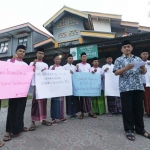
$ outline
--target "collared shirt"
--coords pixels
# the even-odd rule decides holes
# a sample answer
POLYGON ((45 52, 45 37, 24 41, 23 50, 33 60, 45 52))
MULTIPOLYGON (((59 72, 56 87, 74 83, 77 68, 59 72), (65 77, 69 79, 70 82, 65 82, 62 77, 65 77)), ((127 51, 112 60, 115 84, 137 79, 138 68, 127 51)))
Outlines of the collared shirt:
MULTIPOLYGON (((36 71, 42 71, 43 69, 48 70, 48 65, 46 63, 42 62, 36 62, 35 67, 36 65, 36 71)), ((35 82, 35 73, 34 73, 31 84, 32 86, 36 85, 35 82)), ((31 61, 30 66, 33 66, 34 62, 32 62, 31 61)))
POLYGON ((51 66, 50 66, 49 70, 64 70, 65 69, 61 66, 56 66, 55 69, 53 69, 53 65, 51 66))
POLYGON ((15 63, 21 65, 29 65, 23 61, 21 61, 14 59, 16 60, 10 59, 8 59, 7 62, 10 62, 15 63))
MULTIPOLYGON (((146 78, 145 77, 148 73, 148 72, 144 75, 142 75, 142 83, 145 84, 146 84, 146 78)), ((150 65, 148 65, 148 62, 150 62, 149 60, 145 61, 142 62, 146 62, 145 66, 148 70, 148 68, 150 65)))
MULTIPOLYGON (((140 68, 133 68, 125 72, 121 75, 119 77, 119 86, 120 92, 123 92, 137 90, 144 90, 143 84, 141 79, 141 75, 140 68)), ((133 55, 132 54, 130 58, 129 58, 124 55, 122 55, 122 56, 116 59, 115 62, 113 71, 116 71, 125 67, 125 66, 134 62, 142 62, 142 60, 138 57, 133 55)))
POLYGON ((90 72, 94 71, 96 69, 98 70, 94 73, 99 74, 100 74, 101 78, 101 89, 104 90, 104 75, 103 77, 104 73, 104 72, 102 68, 98 67, 97 68, 93 67, 92 67, 90 72))
POLYGON ((70 70, 74 72, 76 71, 76 67, 74 65, 67 63, 67 64, 63 66, 64 70, 70 70))
POLYGON ((107 73, 112 73, 113 72, 114 64, 106 64, 102 66, 102 69, 105 70, 107 68, 109 68, 109 70, 107 70, 107 73))
POLYGON ((80 63, 78 64, 79 68, 79 72, 90 72, 91 66, 89 63, 84 63, 86 64, 80 63))
POLYGON ((95 69, 98 70, 94 73, 97 73, 101 75, 103 75, 104 72, 102 68, 98 67, 97 68, 93 67, 90 69, 90 72, 94 71, 95 69))

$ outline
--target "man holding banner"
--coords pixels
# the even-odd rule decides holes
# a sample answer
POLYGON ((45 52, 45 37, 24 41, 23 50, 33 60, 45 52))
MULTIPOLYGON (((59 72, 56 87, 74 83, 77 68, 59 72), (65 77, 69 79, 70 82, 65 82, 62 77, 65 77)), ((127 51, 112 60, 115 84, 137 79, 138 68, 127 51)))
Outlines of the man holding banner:
POLYGON ((96 56, 94 59, 93 57, 93 61, 92 64, 93 62, 93 67, 91 69, 91 73, 95 74, 95 73, 100 75, 101 77, 101 90, 102 88, 101 96, 97 97, 92 97, 92 106, 93 112, 96 118, 96 114, 99 114, 100 115, 105 113, 105 104, 104 89, 104 84, 103 80, 104 72, 102 69, 103 68, 98 67, 99 63, 98 59, 96 56))
POLYGON ((145 111, 149 117, 150 115, 150 86, 147 86, 146 81, 146 77, 147 75, 149 79, 148 73, 149 75, 150 73, 150 61, 148 60, 149 54, 150 53, 146 50, 143 50, 140 56, 141 56, 142 60, 145 62, 146 62, 145 68, 146 66, 147 70, 147 73, 144 75, 142 75, 142 80, 144 87, 145 91, 144 94, 144 103, 145 111))
MULTIPOLYGON (((120 97, 112 96, 107 96, 108 112, 109 110, 108 116, 112 116, 112 114, 117 114, 122 112, 121 100, 120 97)), ((105 74, 108 73, 112 73, 113 71, 114 65, 112 64, 113 60, 111 55, 109 54, 107 54, 106 59, 106 63, 107 64, 103 65, 102 69, 103 69, 105 74)))
MULTIPOLYGON (((75 96, 66 96, 66 111, 67 115, 71 117, 75 118, 79 117, 76 115, 80 110, 80 106, 79 97, 75 96)), ((62 67, 66 70, 69 70, 72 75, 76 70, 76 67, 72 64, 73 62, 73 57, 70 53, 67 57, 67 64, 62 67)))
MULTIPOLYGON (((63 97, 59 97, 51 98, 51 111, 52 125, 57 125, 56 119, 60 119, 59 120, 64 122, 68 121, 64 118, 64 97, 62 96, 63 97)), ((53 70, 63 70, 65 69, 61 66, 60 65, 61 60, 59 55, 57 54, 56 53, 53 57, 54 62, 55 64, 49 67, 51 68, 48 69, 53 70)))
MULTIPOLYGON (((8 111, 6 123, 6 131, 5 135, 3 139, 4 141, 8 141, 11 140, 11 135, 18 135, 22 132, 25 132, 29 130, 25 127, 24 126, 24 114, 26 105, 27 97, 21 97, 19 98, 13 98, 9 99, 8 106, 8 111)), ((19 45, 16 50, 16 54, 14 55, 12 59, 8 59, 7 62, 15 63, 20 65, 24 65, 28 66, 27 65, 24 61, 21 60, 23 59, 25 55, 25 51, 26 47, 23 45, 19 45)))
MULTIPOLYGON (((39 121, 42 122, 42 125, 50 126, 51 124, 50 122, 46 121, 47 115, 47 99, 36 99, 36 89, 35 76, 34 74, 32 81, 33 90, 32 103, 31 113, 32 123, 29 129, 31 131, 35 130, 36 129, 35 122, 35 121, 39 121)), ((30 66, 34 66, 36 71, 41 71, 48 70, 48 65, 41 60, 44 58, 44 49, 42 48, 40 48, 38 49, 36 54, 37 58, 35 61, 30 63, 30 66)))
MULTIPOLYGON (((95 118, 97 117, 92 113, 92 106, 91 97, 80 97, 80 101, 81 115, 80 114, 79 119, 83 119, 84 117, 84 113, 88 113, 89 116, 95 118)), ((83 72, 90 73, 91 67, 92 66, 88 63, 87 62, 87 57, 85 52, 81 53, 81 60, 82 62, 78 64, 77 64, 76 68, 76 72, 83 72)))

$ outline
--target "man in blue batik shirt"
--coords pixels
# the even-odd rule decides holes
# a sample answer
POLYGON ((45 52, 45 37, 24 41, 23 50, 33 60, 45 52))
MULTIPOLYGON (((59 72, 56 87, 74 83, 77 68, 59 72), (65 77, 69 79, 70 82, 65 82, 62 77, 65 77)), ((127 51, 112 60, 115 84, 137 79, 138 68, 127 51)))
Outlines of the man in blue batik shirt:
POLYGON ((131 41, 126 40, 122 43, 122 47, 121 50, 123 54, 121 57, 117 58, 115 62, 113 72, 114 70, 115 75, 120 75, 119 80, 119 86, 121 98, 122 106, 122 112, 124 128, 126 135, 128 139, 134 141, 135 139, 134 132, 135 130, 137 134, 143 135, 145 137, 150 139, 150 134, 145 131, 144 127, 143 114, 144 116, 143 101, 143 97, 144 89, 143 84, 141 79, 141 75, 146 73, 146 69, 145 66, 140 66, 142 67, 136 68, 134 67, 133 62, 142 62, 142 60, 138 57, 131 54, 133 48, 130 42, 131 41))

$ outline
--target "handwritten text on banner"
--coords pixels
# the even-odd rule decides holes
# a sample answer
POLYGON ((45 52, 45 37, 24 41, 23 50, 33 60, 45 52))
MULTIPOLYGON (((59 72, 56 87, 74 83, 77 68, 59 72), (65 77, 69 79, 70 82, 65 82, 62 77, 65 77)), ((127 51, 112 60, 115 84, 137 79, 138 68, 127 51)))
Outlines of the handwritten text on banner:
POLYGON ((73 95, 76 96, 100 96, 101 94, 101 76, 99 74, 85 73, 79 72, 77 72, 73 74, 73 95))
POLYGON ((33 67, 24 65, 17 64, 8 62, 0 61, 0 99, 11 98, 23 97, 27 97, 28 92, 30 85, 31 80, 33 75, 33 67))
POLYGON ((36 97, 37 99, 48 98, 64 96, 72 95, 72 84, 71 75, 69 71, 63 70, 46 70, 43 72, 37 72, 35 73, 36 85, 36 97))

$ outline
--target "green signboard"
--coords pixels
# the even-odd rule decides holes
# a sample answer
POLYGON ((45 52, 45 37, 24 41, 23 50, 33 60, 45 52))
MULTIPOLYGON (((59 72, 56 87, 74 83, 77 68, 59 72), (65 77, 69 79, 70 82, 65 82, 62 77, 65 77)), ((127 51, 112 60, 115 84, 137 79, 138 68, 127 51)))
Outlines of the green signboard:
POLYGON ((87 58, 90 59, 95 58, 93 57, 98 57, 98 49, 96 44, 92 45, 80 46, 78 47, 70 48, 70 54, 72 54, 75 61, 76 60, 80 60, 81 58, 81 53, 84 52, 87 54, 87 58))

